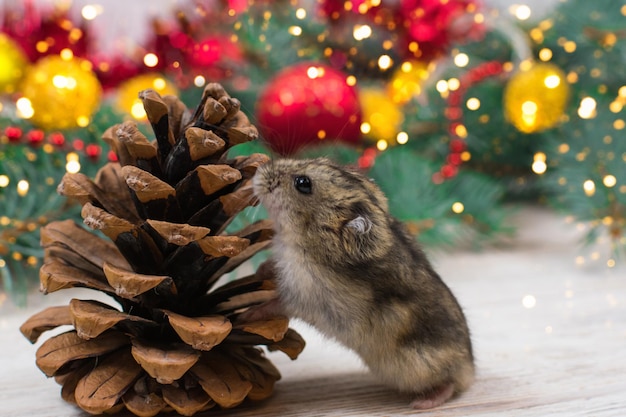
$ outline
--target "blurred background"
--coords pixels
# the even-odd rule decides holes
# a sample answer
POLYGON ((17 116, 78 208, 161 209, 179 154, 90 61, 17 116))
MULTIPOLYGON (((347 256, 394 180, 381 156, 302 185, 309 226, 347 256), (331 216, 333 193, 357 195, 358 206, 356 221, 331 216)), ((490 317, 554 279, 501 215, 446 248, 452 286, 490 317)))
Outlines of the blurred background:
MULTIPOLYGON (((481 1, 477 0, 260 0, 46 1, 0 1, 0 265, 1 299, 22 303, 29 288, 33 286, 44 254, 39 245, 39 227, 57 219, 80 219, 79 208, 56 194, 56 186, 65 172, 81 172, 90 177, 115 157, 101 137, 109 126, 132 119, 149 138, 154 138, 136 93, 146 88, 178 96, 192 109, 200 99, 206 83, 221 82, 260 131, 260 140, 236 146, 231 155, 265 152, 275 157, 324 155, 365 170, 388 194, 391 209, 427 246, 485 248, 516 236, 509 218, 522 205, 544 206, 561 214, 587 237, 575 264, 595 262, 612 269, 624 256, 626 219, 626 5, 614 0, 481 1)), ((244 211, 236 221, 244 225, 264 216, 262 208, 244 211)))

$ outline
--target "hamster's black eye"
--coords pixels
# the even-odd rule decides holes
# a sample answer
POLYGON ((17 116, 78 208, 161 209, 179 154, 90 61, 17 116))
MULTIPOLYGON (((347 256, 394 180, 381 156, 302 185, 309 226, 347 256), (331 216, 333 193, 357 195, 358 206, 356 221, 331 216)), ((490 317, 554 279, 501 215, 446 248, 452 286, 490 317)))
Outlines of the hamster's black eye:
POLYGON ((296 176, 294 179, 294 185, 297 191, 304 194, 311 194, 312 190, 312 183, 309 177, 307 176, 296 176))

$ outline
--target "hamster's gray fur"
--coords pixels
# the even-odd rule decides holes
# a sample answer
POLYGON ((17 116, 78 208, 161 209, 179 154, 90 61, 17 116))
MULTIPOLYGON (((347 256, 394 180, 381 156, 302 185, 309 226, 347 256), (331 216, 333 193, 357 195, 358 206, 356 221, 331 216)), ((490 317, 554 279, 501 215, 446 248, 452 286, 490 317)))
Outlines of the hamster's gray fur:
POLYGON ((326 159, 302 160, 278 159, 259 168, 253 180, 254 191, 274 222, 273 255, 280 305, 287 315, 301 319, 355 351, 382 382, 402 391, 416 394, 417 398, 412 404, 415 408, 430 408, 440 405, 452 396, 467 389, 474 377, 473 355, 468 326, 461 308, 449 289, 434 270, 423 252, 401 222, 390 216, 386 197, 374 183, 359 173, 339 166, 326 159))

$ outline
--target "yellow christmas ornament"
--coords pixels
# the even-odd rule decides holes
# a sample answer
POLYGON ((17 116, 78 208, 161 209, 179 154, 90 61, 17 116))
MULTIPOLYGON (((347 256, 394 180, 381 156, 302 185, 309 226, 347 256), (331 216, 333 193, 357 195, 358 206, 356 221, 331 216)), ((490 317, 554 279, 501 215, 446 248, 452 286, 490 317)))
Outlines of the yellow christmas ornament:
POLYGON ((20 46, 5 34, 0 33, 0 94, 10 94, 15 92, 19 83, 23 76, 28 62, 27 58, 20 46))
POLYGON ((102 93, 102 89, 89 61, 75 57, 67 49, 62 51, 60 55, 52 55, 42 58, 29 68, 22 83, 21 90, 23 97, 17 100, 18 111, 23 118, 28 118, 36 125, 45 130, 59 130, 87 126, 93 113, 99 106, 102 93))
POLYGON ((375 88, 367 88, 361 90, 359 94, 359 101, 362 111, 362 117, 361 132, 368 138, 374 141, 378 141, 382 140, 388 143, 395 143, 397 135, 404 120, 404 115, 396 102, 394 102, 384 90, 375 88))
POLYGON ((428 64, 420 61, 405 61, 394 73, 388 87, 388 92, 393 101, 399 104, 405 104, 414 97, 418 96, 422 91, 423 83, 427 80, 430 75, 431 71, 428 64))
POLYGON ((523 64, 521 70, 513 75, 506 86, 504 93, 504 107, 505 113, 510 122, 520 131, 526 133, 537 132, 554 127, 560 120, 565 110, 569 94, 569 86, 562 70, 553 64, 545 63, 523 64))
POLYGON ((138 75, 130 79, 121 84, 118 89, 117 104, 118 108, 132 116, 137 120, 148 120, 141 100, 137 92, 148 89, 153 89, 162 96, 167 95, 178 95, 178 91, 174 85, 163 76, 155 73, 138 75))

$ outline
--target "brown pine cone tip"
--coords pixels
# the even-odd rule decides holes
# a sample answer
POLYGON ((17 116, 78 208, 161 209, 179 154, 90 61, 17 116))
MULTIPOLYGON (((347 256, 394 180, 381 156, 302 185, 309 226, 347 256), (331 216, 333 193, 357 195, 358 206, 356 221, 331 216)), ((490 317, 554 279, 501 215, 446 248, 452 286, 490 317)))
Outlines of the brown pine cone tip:
POLYGON ((50 223, 41 230, 41 241, 46 255, 39 274, 43 293, 74 287, 87 287, 107 294, 120 304, 118 308, 93 300, 72 299, 68 306, 49 307, 27 320, 19 329, 34 344, 44 331, 71 324, 74 329, 49 338, 37 349, 36 364, 44 373, 62 385, 62 398, 93 414, 116 412, 125 408, 139 416, 151 416, 173 410, 185 416, 216 406, 230 408, 247 399, 260 400, 269 397, 280 374, 258 346, 283 351, 294 360, 304 347, 304 340, 288 326, 288 318, 280 316, 247 323, 241 313, 276 296, 271 268, 263 264, 256 273, 215 288, 217 280, 269 245, 272 236, 271 223, 261 220, 233 234, 225 234, 225 228, 241 210, 256 203, 251 186, 251 177, 268 156, 257 154, 227 159, 228 148, 257 138, 257 130, 240 110, 238 100, 231 98, 218 83, 206 86, 200 105, 192 114, 176 96, 161 97, 151 89, 139 93, 157 140, 150 141, 129 121, 109 128, 103 136, 118 156, 119 163, 105 164, 93 181, 81 173, 65 175, 57 191, 81 203, 84 224, 102 233, 91 233, 70 220, 50 223))

